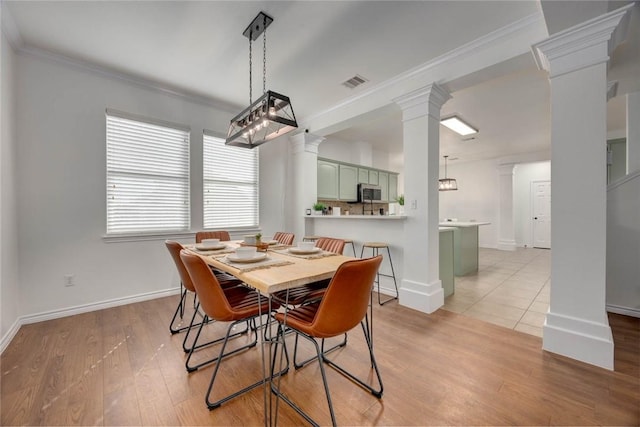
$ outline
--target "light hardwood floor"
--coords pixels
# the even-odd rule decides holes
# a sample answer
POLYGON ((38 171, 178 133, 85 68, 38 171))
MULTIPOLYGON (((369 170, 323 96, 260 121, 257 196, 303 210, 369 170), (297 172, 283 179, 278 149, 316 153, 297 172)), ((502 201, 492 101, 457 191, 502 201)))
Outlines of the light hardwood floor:
MULTIPOLYGON (((338 421, 342 425, 638 425, 640 421, 640 319, 611 315, 616 343, 616 372, 611 372, 542 351, 540 338, 444 310, 428 315, 405 308, 394 302, 375 309, 375 351, 382 372, 385 390, 380 401, 331 369, 327 369, 338 421)), ((170 297, 24 326, 0 358, 1 378, 0 422, 6 425, 263 425, 263 389, 257 389, 212 411, 207 410, 203 399, 213 366, 188 374, 184 368, 185 355, 181 348, 182 334, 169 335, 167 325, 178 297, 170 297)), ((283 389, 323 425, 330 423, 316 363, 300 370, 291 370, 282 380, 283 389)), ((254 349, 230 358, 221 365, 221 383, 216 395, 258 377, 260 373, 259 353, 254 349)), ((333 354, 337 360, 366 377, 372 378, 360 329, 350 333, 347 347, 333 354)), ((304 421, 284 404, 279 405, 279 425, 305 425, 304 421)), ((211 333, 220 332, 222 324, 207 326, 211 333)))

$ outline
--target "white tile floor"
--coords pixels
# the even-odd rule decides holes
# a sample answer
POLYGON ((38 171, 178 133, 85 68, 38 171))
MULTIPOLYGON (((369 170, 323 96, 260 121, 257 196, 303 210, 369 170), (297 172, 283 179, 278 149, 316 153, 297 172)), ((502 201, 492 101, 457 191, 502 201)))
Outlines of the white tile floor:
POLYGON ((551 250, 527 248, 519 248, 515 251, 504 251, 480 248, 479 257, 479 268, 478 273, 455 278, 455 293, 445 299, 444 309, 533 335, 541 336, 544 317, 549 305, 550 261, 551 250))

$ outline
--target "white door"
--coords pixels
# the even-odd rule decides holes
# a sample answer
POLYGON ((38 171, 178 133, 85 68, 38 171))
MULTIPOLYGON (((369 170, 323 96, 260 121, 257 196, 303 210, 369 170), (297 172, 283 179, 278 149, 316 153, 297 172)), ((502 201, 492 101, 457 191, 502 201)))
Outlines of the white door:
POLYGON ((531 183, 532 205, 532 215, 533 247, 551 249, 551 190, 550 181, 534 181, 531 183))

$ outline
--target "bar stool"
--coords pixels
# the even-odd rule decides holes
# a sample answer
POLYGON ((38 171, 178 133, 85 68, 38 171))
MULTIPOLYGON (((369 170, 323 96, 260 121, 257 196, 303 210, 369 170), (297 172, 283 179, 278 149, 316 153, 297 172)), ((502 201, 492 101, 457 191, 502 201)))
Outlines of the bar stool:
POLYGON ((341 239, 344 240, 345 244, 346 245, 350 244, 352 247, 354 257, 357 257, 355 248, 354 241, 351 239, 341 239))
POLYGON ((379 273, 378 270, 375 283, 377 284, 378 296, 378 301, 379 305, 383 305, 392 300, 398 299, 398 291, 396 279, 392 261, 390 253, 389 244, 382 242, 365 242, 363 244, 360 257, 363 258, 363 253, 365 248, 371 248, 373 257, 377 256, 380 249, 386 248, 391 269, 391 275, 387 274, 379 273), (393 278, 395 290, 395 297, 388 298, 384 301, 381 301, 380 294, 380 276, 384 276, 393 278))

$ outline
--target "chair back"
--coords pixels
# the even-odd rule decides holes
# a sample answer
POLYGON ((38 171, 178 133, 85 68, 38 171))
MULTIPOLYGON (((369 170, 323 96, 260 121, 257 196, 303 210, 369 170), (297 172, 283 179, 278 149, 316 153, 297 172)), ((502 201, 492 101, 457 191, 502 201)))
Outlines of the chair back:
POLYGON ((293 242, 295 237, 294 233, 278 232, 276 232, 273 238, 281 244, 286 245, 293 245, 293 242))
POLYGON ((382 254, 371 258, 346 261, 339 267, 332 279, 322 299, 310 328, 315 336, 319 338, 330 337, 342 334, 357 326, 366 314, 375 277, 382 260, 382 254))
POLYGON ((189 275, 196 290, 201 306, 206 314, 211 318, 218 321, 226 321, 233 320, 233 314, 232 309, 223 290, 215 276, 207 264, 198 256, 183 250, 180 253, 180 257, 189 275))
POLYGON ((221 241, 231 241, 228 231, 222 230, 216 231, 201 231, 197 232, 195 237, 196 239, 196 243, 201 243, 205 239, 218 239, 221 241))
POLYGON ((179 243, 175 241, 166 240, 165 244, 175 264, 179 274, 182 283, 184 287, 188 290, 192 292, 196 292, 195 288, 192 282, 191 278, 184 265, 180 257, 180 251, 185 248, 179 243))
POLYGON ((330 238, 328 237, 322 237, 318 239, 317 238, 315 246, 324 250, 327 251, 339 254, 342 254, 345 245, 345 241, 341 239, 330 238))

